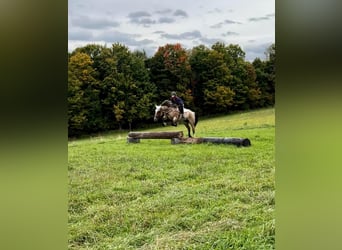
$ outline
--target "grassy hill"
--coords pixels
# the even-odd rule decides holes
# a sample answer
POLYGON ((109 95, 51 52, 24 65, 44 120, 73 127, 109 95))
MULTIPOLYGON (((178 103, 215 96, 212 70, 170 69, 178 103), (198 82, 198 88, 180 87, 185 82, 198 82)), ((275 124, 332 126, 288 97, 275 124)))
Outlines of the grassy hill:
MULTIPOLYGON (((231 145, 197 144, 183 145, 172 145, 169 140, 143 140, 138 144, 130 144, 126 142, 127 132, 117 133, 69 142, 69 249, 247 249, 273 249, 275 233, 274 209, 275 205, 275 154, 274 150, 275 124, 275 110, 271 108, 200 120, 197 126, 196 137, 245 137, 251 139, 252 147, 238 147, 231 145)), ((182 124, 177 127, 162 127, 149 129, 149 131, 186 131, 182 124)))

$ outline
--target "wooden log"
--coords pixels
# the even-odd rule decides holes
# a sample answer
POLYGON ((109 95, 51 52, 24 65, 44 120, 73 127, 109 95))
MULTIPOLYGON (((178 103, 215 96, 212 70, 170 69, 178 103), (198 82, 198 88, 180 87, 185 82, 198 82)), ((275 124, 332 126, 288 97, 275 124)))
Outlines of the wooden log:
POLYGON ((171 143, 174 144, 179 144, 183 143, 194 144, 206 143, 223 144, 232 144, 238 146, 250 146, 251 144, 250 140, 247 138, 227 138, 207 137, 205 138, 175 138, 171 139, 171 143))
POLYGON ((177 131, 175 132, 129 132, 128 136, 129 138, 146 139, 167 139, 178 138, 182 138, 183 136, 183 132, 181 131, 177 131))
POLYGON ((251 144, 250 140, 246 138, 223 138, 210 137, 206 138, 201 138, 203 143, 207 143, 222 144, 233 144, 237 146, 250 146, 251 144))
POLYGON ((127 143, 140 143, 140 139, 138 138, 127 137, 127 143))

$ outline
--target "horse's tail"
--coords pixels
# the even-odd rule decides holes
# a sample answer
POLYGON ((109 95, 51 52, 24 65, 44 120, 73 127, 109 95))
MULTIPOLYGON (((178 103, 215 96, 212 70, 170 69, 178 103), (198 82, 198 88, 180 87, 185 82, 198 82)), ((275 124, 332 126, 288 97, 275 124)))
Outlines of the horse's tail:
POLYGON ((195 121, 194 126, 196 126, 198 122, 198 115, 195 113, 194 112, 195 116, 195 121))

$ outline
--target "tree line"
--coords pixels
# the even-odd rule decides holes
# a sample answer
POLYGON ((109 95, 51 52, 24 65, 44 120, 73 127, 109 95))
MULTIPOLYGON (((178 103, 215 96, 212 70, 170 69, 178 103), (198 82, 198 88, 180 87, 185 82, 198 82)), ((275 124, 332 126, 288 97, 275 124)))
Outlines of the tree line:
POLYGON ((152 122, 155 104, 159 104, 170 97, 170 92, 175 91, 184 100, 186 108, 191 108, 200 115, 227 113, 236 110, 244 110, 272 106, 275 102, 275 44, 270 45, 265 52, 266 59, 255 58, 252 63, 245 60, 245 53, 239 45, 221 43, 217 42, 210 47, 200 45, 188 50, 184 49, 180 44, 170 44, 160 47, 152 57, 148 57, 144 51, 131 51, 124 45, 116 43, 109 48, 105 46, 92 44, 77 48, 72 52, 68 54, 68 130, 69 136, 76 136, 103 131, 126 128, 131 129, 145 123, 152 122))

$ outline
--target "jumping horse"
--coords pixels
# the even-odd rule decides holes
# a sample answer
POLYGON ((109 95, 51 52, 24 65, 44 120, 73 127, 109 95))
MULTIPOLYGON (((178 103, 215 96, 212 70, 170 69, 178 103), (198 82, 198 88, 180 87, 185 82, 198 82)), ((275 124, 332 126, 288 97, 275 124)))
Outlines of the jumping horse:
POLYGON ((190 125, 191 127, 193 136, 195 133, 195 128, 198 121, 198 117, 196 116, 195 112, 191 111, 190 109, 184 108, 184 113, 181 117, 178 107, 174 105, 171 101, 167 100, 166 100, 159 105, 156 105, 154 117, 154 121, 156 122, 160 120, 162 120, 164 126, 165 126, 167 121, 171 121, 171 122, 173 126, 177 126, 178 122, 183 119, 183 122, 188 131, 188 136, 192 138, 190 131, 190 125))

